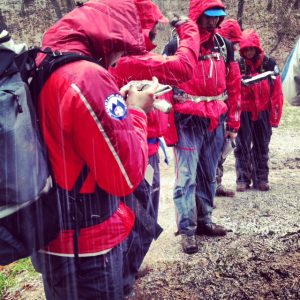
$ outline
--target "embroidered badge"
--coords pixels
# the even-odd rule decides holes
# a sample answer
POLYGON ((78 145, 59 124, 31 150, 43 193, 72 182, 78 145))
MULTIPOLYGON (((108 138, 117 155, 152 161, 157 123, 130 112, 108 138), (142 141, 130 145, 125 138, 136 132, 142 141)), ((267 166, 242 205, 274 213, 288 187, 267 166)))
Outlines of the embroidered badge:
POLYGON ((105 107, 108 114, 113 118, 118 120, 122 120, 127 117, 128 112, 126 104, 123 97, 119 94, 113 94, 109 96, 108 96, 105 101, 105 107))

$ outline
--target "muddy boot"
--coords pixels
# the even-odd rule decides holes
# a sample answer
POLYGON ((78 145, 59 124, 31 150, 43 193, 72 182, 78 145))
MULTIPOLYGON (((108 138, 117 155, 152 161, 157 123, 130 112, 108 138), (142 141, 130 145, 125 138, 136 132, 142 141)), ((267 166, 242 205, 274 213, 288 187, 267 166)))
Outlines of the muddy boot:
POLYGON ((230 189, 227 188, 222 185, 219 185, 216 190, 216 196, 233 197, 235 196, 235 194, 234 190, 230 189))
POLYGON ((196 232, 196 235, 200 235, 215 236, 225 236, 227 232, 227 230, 222 226, 218 225, 214 223, 209 223, 205 224, 198 224, 196 232))
POLYGON ((237 183, 236 190, 236 191, 240 192, 244 192, 248 189, 250 189, 250 188, 249 184, 245 183, 237 183))
POLYGON ((181 234, 181 243, 183 251, 184 252, 188 254, 192 254, 198 252, 199 249, 198 248, 197 242, 195 236, 196 235, 193 235, 189 236, 185 234, 181 234))
POLYGON ((258 184, 253 186, 254 188, 260 191, 269 191, 270 187, 268 183, 266 182, 262 182, 258 184))

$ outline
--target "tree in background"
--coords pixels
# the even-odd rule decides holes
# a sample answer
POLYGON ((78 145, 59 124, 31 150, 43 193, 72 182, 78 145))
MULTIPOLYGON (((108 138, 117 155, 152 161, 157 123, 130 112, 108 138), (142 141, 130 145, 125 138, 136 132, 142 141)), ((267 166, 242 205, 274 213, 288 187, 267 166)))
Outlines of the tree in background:
POLYGON ((243 20, 244 4, 245 1, 243 0, 239 0, 238 3, 237 19, 238 22, 242 30, 243 30, 243 25, 242 27, 243 20))

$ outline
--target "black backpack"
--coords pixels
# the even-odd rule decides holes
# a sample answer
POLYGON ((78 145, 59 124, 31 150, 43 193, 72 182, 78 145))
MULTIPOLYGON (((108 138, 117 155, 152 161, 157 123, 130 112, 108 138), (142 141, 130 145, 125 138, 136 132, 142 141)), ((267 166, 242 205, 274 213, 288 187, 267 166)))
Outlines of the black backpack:
MULTIPOLYGON (((98 63, 91 58, 75 53, 68 53, 54 52, 49 49, 32 48, 17 56, 13 51, 0 49, 0 181, 0 265, 5 265, 22 258, 30 256, 33 252, 43 247, 56 237, 60 230, 64 228, 61 206, 62 197, 67 202, 71 199, 75 200, 83 183, 87 176, 88 170, 87 166, 84 167, 72 191, 68 192, 60 188, 53 182, 44 145, 39 130, 38 120, 36 112, 37 98, 44 84, 54 70, 68 63, 79 60, 86 60, 98 63), (36 54, 42 51, 46 56, 42 63, 37 67, 35 63, 36 54)), ((77 241, 80 228, 77 221, 76 209, 72 209, 68 218, 73 219, 75 223, 68 226, 75 230, 74 239, 75 256, 79 254, 77 241)), ((70 203, 63 203, 68 207, 70 203)))
MULTIPOLYGON (((223 57, 224 60, 226 64, 227 64, 234 60, 234 52, 232 44, 230 41, 220 35, 220 34, 216 33, 214 36, 214 45, 212 51, 215 52, 220 53, 221 57, 223 57)), ((174 34, 171 39, 169 43, 165 46, 163 51, 162 54, 168 56, 174 55, 175 54, 179 44, 179 40, 177 34, 174 34)), ((199 56, 199 60, 201 60, 201 56, 199 56)))

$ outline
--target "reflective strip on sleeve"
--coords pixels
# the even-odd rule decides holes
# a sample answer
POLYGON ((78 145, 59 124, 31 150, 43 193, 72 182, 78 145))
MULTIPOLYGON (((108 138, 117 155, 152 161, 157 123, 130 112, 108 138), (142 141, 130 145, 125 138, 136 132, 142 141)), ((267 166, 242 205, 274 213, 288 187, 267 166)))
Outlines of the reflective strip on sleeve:
POLYGON ((103 128, 100 121, 99 120, 89 103, 85 97, 82 93, 80 89, 77 85, 73 83, 71 86, 74 90, 77 93, 89 112, 92 117, 96 123, 97 126, 99 130, 103 136, 108 146, 118 165, 128 185, 131 190, 133 188, 133 184, 132 184, 126 171, 118 155, 110 141, 110 140, 103 128))

